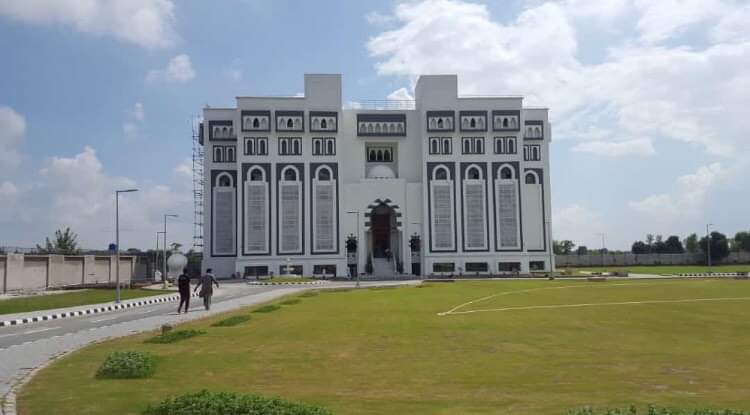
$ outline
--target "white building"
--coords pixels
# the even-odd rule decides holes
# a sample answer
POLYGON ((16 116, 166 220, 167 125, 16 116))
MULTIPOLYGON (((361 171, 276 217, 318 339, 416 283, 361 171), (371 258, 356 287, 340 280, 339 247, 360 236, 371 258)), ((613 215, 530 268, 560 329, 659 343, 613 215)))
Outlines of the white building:
POLYGON ((221 277, 236 272, 250 275, 286 273, 287 263, 293 273, 347 276, 351 263, 362 274, 371 262, 373 274, 383 276, 395 274, 401 261, 404 273, 441 274, 494 274, 517 271, 523 272, 551 269, 549 145, 551 135, 547 109, 523 108, 522 97, 459 97, 456 75, 421 76, 417 84, 414 102, 402 102, 390 109, 342 109, 341 75, 305 75, 304 97, 236 97, 236 108, 205 108, 201 139, 206 151, 205 174, 204 268, 212 268, 221 277), (358 251, 347 255, 347 239, 357 237, 358 251))

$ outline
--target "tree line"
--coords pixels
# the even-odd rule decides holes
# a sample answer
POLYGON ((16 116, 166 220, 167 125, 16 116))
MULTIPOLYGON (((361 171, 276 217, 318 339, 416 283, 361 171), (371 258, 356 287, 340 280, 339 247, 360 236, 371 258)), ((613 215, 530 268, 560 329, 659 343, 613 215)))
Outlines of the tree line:
MULTIPOLYGON (((647 234, 644 240, 637 240, 632 244, 630 252, 634 254, 680 254, 685 252, 695 254, 701 253, 705 255, 710 244, 711 260, 719 260, 725 258, 732 252, 750 252, 750 231, 738 231, 733 238, 729 238, 721 232, 715 231, 710 233, 710 243, 708 236, 699 237, 695 232, 682 239, 676 235, 671 235, 664 239, 662 235, 647 234)), ((553 245, 554 253, 560 255, 578 254, 579 255, 609 253, 606 249, 589 250, 585 245, 577 246, 570 240, 554 240, 553 245)), ((621 250, 616 253, 623 253, 621 250)))

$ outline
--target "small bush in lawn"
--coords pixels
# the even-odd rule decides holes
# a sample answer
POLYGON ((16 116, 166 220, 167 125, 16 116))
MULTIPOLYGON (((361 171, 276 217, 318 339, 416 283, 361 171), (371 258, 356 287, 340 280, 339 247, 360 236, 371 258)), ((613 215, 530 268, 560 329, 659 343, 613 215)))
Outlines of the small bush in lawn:
POLYGON ((332 415, 328 409, 287 401, 279 398, 270 398, 254 395, 244 395, 222 392, 211 392, 204 390, 200 392, 182 395, 175 398, 169 398, 154 406, 150 406, 144 413, 148 415, 258 415, 332 415))
POLYGON ((319 295, 319 292, 317 291, 307 291, 300 295, 300 297, 305 298, 309 297, 313 297, 319 295))
POLYGON ((288 299, 280 303, 282 305, 292 305, 297 304, 301 302, 301 300, 297 298, 291 298, 293 299, 288 299))
POLYGON ((98 370, 96 375, 98 378, 117 379, 122 379, 145 378, 150 376, 154 373, 155 367, 154 358, 148 354, 140 352, 130 351, 125 352, 115 352, 108 356, 98 370))
POLYGON ((269 304, 260 307, 253 311, 253 312, 258 313, 267 313, 275 311, 280 309, 281 307, 280 305, 274 304, 269 304))
POLYGON ((161 344, 165 344, 172 343, 180 341, 196 336, 206 333, 204 331, 192 330, 172 330, 157 336, 147 339, 144 343, 161 344))
POLYGON ((588 407, 568 412, 568 415, 656 415, 750 415, 749 412, 726 410, 692 409, 688 410, 682 409, 661 408, 652 406, 648 406, 644 411, 639 411, 635 406, 631 406, 627 409, 608 409, 596 411, 588 407))
POLYGON ((216 327, 229 327, 238 325, 247 321, 251 319, 251 315, 237 315, 224 319, 212 324, 211 326, 216 327))

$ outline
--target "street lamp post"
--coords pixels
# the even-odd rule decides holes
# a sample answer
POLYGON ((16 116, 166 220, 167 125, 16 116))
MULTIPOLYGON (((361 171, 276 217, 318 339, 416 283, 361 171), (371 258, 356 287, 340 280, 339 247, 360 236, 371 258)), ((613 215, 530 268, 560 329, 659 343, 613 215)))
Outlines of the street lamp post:
POLYGON ((121 299, 120 284, 120 253, 119 230, 119 197, 120 193, 124 193, 135 192, 139 189, 125 189, 123 190, 115 190, 116 202, 116 226, 115 249, 116 271, 116 303, 120 303, 121 299))
POLYGON ((606 234, 604 233, 598 233, 597 235, 601 236, 602 242, 601 256, 602 262, 602 267, 606 266, 605 265, 604 257, 605 253, 604 254, 605 246, 605 238, 606 234))
POLYGON ((163 288, 167 289, 167 252, 166 248, 167 242, 167 218, 170 217, 176 218, 179 216, 175 214, 164 214, 164 229, 163 231, 164 235, 163 258, 163 288))
MULTIPOLYGON (((357 257, 359 260, 359 252, 360 246, 362 242, 360 236, 360 232, 359 225, 360 223, 359 218, 360 212, 358 211, 348 211, 345 213, 350 214, 356 214, 357 237, 357 257)), ((359 288, 360 286, 360 279, 359 266, 357 261, 356 283, 356 287, 359 288)))
POLYGON ((707 224, 706 227, 707 250, 707 260, 708 270, 709 276, 711 273, 711 245, 710 247, 711 241, 709 228, 714 224, 707 224))

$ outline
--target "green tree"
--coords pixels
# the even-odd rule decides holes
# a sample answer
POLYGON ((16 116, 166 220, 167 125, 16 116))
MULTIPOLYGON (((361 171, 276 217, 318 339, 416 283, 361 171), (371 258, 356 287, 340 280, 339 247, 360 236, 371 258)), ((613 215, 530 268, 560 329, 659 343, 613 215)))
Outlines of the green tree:
MULTIPOLYGON (((710 237, 710 256, 712 261, 718 261, 725 258, 729 255, 729 244, 725 235, 719 232, 711 232, 710 237)), ((707 251, 707 237, 702 237, 699 243, 701 249, 705 254, 707 251)))
POLYGON ((736 233, 734 240, 737 249, 741 251, 750 252, 750 232, 745 231, 741 231, 736 233))
POLYGON ((666 253, 666 248, 663 239, 662 235, 656 235, 655 239, 654 240, 652 245, 651 243, 651 251, 655 253, 666 253))
POLYGON ((674 235, 670 235, 664 243, 665 253, 684 253, 685 250, 678 236, 674 235))
POLYGON ((64 231, 60 230, 56 230, 52 241, 48 238, 45 238, 45 246, 43 247, 37 244, 37 249, 42 253, 50 254, 73 255, 77 254, 79 252, 77 239, 78 235, 70 230, 69 226, 64 231))
POLYGON ((580 255, 584 255, 588 254, 588 248, 585 246, 579 246, 576 251, 576 254, 580 255))
POLYGON ((553 243, 553 250, 555 254, 560 255, 567 255, 573 252, 575 245, 572 241, 568 240, 556 241, 556 239, 553 243))
POLYGON ((691 233, 685 240, 685 249, 690 253, 697 253, 699 249, 699 244, 697 235, 695 233, 691 233))
POLYGON ((634 242, 631 248, 631 252, 634 254, 646 254, 650 252, 650 248, 647 244, 642 241, 638 241, 634 242))

